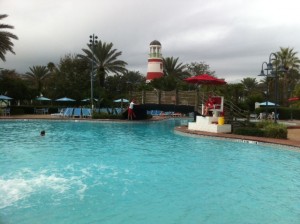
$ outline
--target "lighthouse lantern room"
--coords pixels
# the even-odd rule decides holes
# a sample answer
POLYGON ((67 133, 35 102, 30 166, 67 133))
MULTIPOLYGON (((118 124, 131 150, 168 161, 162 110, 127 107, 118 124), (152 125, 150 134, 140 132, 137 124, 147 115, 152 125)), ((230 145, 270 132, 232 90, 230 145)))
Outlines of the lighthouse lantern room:
POLYGON ((153 79, 160 78, 163 76, 163 61, 161 51, 161 44, 159 41, 155 40, 150 43, 150 52, 148 60, 147 76, 146 81, 148 83, 152 81, 153 79))

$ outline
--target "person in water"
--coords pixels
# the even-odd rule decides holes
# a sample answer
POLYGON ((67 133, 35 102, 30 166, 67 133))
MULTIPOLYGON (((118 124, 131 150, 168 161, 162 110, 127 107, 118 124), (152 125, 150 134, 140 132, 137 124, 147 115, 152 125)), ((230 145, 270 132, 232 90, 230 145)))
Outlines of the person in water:
POLYGON ((41 136, 45 136, 45 131, 43 129, 40 133, 41 136))

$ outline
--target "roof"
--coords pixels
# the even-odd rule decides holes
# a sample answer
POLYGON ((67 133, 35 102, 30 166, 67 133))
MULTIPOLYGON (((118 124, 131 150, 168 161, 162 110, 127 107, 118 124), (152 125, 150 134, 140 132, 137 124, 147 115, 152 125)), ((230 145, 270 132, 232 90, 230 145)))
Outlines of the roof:
POLYGON ((159 41, 155 40, 154 40, 149 44, 152 45, 157 45, 161 46, 161 43, 159 41))

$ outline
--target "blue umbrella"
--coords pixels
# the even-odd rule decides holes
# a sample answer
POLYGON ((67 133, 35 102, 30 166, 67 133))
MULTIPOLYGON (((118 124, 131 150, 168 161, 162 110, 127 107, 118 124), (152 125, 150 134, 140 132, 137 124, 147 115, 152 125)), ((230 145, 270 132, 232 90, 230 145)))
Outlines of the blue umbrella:
POLYGON ((3 95, 0 95, 0 100, 12 100, 13 98, 3 95))
POLYGON ((35 99, 35 100, 42 101, 50 101, 51 99, 41 96, 36 98, 35 99))
POLYGON ((74 101, 76 100, 66 97, 62 97, 64 98, 60 98, 55 101, 63 102, 67 102, 74 101))

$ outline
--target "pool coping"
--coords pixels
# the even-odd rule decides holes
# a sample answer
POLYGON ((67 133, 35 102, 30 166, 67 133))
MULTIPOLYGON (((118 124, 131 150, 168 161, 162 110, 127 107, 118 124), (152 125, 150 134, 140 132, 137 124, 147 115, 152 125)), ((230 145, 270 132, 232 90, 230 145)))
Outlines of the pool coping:
POLYGON ((297 150, 300 150, 300 141, 293 140, 287 139, 283 139, 267 138, 263 137, 249 136, 239 135, 228 133, 217 133, 207 132, 201 131, 189 130, 187 126, 176 126, 174 130, 181 133, 197 136, 202 137, 210 137, 219 138, 223 139, 236 140, 240 142, 245 142, 253 144, 257 144, 261 143, 266 144, 271 144, 273 145, 291 147, 297 150))

